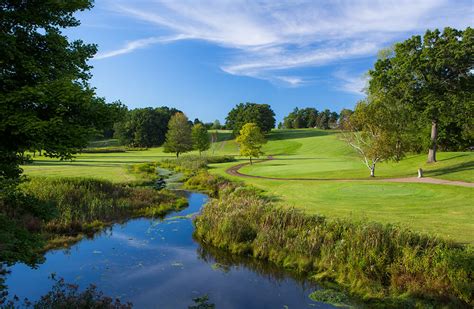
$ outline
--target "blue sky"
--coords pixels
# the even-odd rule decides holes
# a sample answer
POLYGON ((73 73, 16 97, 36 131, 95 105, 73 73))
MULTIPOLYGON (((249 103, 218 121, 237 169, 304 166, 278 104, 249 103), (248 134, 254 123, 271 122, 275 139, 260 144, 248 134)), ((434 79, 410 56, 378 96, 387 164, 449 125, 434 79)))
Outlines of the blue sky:
POLYGON ((72 39, 80 38, 86 42, 99 44, 99 52, 91 62, 94 67, 91 83, 97 89, 97 93, 109 101, 120 100, 131 108, 164 105, 181 109, 192 119, 198 117, 204 121, 223 120, 232 107, 241 102, 269 103, 276 113, 278 122, 295 107, 329 108, 338 111, 345 107, 350 108, 365 95, 362 90, 366 82, 363 74, 372 67, 378 51, 414 34, 423 34, 425 30, 449 26, 461 29, 474 24, 473 1, 418 0, 380 1, 278 1, 274 0, 234 1, 221 0, 217 1, 177 0, 172 1, 110 0, 97 0, 94 9, 77 14, 82 23, 79 27, 65 32, 72 39))

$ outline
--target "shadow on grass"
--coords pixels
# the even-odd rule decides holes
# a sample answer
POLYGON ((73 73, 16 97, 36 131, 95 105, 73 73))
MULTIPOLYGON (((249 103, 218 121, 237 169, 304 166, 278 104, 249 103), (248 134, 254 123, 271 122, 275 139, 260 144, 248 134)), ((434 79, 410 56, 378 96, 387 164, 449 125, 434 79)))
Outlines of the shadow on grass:
POLYGON ((338 133, 338 131, 331 130, 323 131, 325 130, 309 129, 295 129, 291 130, 275 130, 271 132, 268 136, 268 141, 277 140, 296 139, 314 137, 322 136, 333 135, 338 133))
POLYGON ((424 173, 428 176, 439 176, 451 173, 467 171, 471 171, 474 172, 474 161, 470 161, 468 162, 461 163, 447 167, 445 167, 437 168, 433 170, 428 170, 424 173))

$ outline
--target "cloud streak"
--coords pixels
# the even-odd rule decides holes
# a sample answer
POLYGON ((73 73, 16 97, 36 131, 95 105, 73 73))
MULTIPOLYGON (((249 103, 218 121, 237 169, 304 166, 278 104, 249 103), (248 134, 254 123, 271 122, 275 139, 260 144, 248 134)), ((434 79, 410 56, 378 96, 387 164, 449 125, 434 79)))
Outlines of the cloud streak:
POLYGON ((305 84, 305 78, 287 71, 302 68, 320 66, 356 58, 373 56, 380 49, 414 33, 422 33, 428 28, 451 26, 463 28, 471 24, 473 16, 471 1, 458 1, 454 4, 446 0, 426 0, 370 1, 366 0, 316 1, 269 1, 220 0, 194 1, 190 0, 134 2, 115 0, 109 4, 114 11, 127 17, 154 25, 161 31, 169 31, 170 38, 155 37, 129 42, 124 47, 98 55, 97 60, 125 54, 155 44, 187 39, 203 40, 222 47, 235 50, 232 56, 219 66, 223 71, 232 74, 282 82, 295 86, 305 84))
POLYGON ((167 43, 171 42, 185 39, 189 39, 189 37, 184 35, 174 35, 176 36, 164 37, 153 37, 131 41, 127 43, 122 47, 116 50, 111 51, 102 53, 99 53, 93 58, 97 60, 109 58, 121 55, 130 53, 138 49, 142 49, 154 44, 161 43, 167 43))

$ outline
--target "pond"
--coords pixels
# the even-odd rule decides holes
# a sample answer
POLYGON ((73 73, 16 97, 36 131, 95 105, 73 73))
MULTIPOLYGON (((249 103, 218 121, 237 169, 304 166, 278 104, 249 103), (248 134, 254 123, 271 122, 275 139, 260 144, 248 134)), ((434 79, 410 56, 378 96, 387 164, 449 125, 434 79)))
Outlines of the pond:
POLYGON ((192 299, 206 295, 217 308, 330 308, 330 305, 314 302, 307 296, 318 287, 298 277, 251 258, 236 257, 215 249, 201 247, 192 237, 193 230, 192 216, 197 213, 207 200, 207 196, 199 193, 186 193, 190 206, 181 211, 172 213, 162 219, 134 219, 122 224, 116 224, 107 230, 91 239, 84 239, 67 250, 54 250, 47 253, 45 262, 34 269, 22 264, 12 266, 6 280, 10 296, 16 295, 22 299, 26 297, 31 300, 36 300, 51 289, 53 282, 49 278, 52 273, 68 282, 78 284, 84 288, 92 283, 109 296, 132 302, 135 308, 185 308, 194 304, 192 299))

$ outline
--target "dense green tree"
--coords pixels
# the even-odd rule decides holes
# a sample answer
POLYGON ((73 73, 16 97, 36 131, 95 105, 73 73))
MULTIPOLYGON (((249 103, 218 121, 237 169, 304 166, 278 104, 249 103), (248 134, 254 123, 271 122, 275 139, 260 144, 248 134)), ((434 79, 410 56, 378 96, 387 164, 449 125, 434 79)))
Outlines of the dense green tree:
POLYGON ((104 121, 104 125, 105 129, 103 130, 102 134, 97 137, 102 138, 112 138, 115 134, 115 124, 124 121, 127 115, 128 110, 127 106, 123 104, 119 101, 117 101, 110 104, 108 110, 108 117, 104 121))
POLYGON ((315 108, 302 108, 304 109, 295 108, 294 110, 285 117, 284 116, 283 126, 288 129, 297 128, 315 128, 328 129, 337 127, 337 121, 339 117, 338 113, 332 112, 328 109, 322 112, 318 112, 315 108))
POLYGON ((169 153, 175 153, 178 158, 179 154, 187 152, 193 149, 192 131, 191 126, 187 117, 183 113, 179 112, 172 116, 169 122, 168 127, 168 131, 166 134, 166 140, 164 144, 164 152, 169 153))
POLYGON ((269 104, 244 103, 246 104, 241 103, 231 110, 226 118, 226 128, 232 130, 234 135, 237 135, 242 127, 247 123, 254 123, 259 126, 263 133, 267 133, 271 131, 275 126, 275 115, 269 104))
POLYGON ((96 52, 96 45, 84 44, 81 40, 70 41, 62 33, 63 29, 80 25, 74 16, 76 12, 92 8, 92 1, 82 0, 60 1, 56 0, 28 1, 5 0, 0 3, 0 252, 0 260, 10 262, 17 259, 30 263, 41 246, 33 228, 45 220, 51 214, 46 207, 16 189, 21 177, 21 164, 28 160, 27 151, 43 151, 46 156, 64 159, 68 159, 80 149, 86 146, 90 139, 109 125, 110 107, 103 99, 97 97, 88 83, 90 76, 90 67, 87 62, 96 52))
POLYGON ((115 128, 116 132, 115 136, 118 137, 121 143, 127 145, 134 147, 148 147, 159 146, 164 143, 169 121, 173 115, 179 112, 177 109, 165 107, 153 108, 150 107, 146 108, 141 108, 132 110, 127 113, 124 120, 116 124, 115 128))
POLYGON ((247 123, 242 127, 236 140, 239 145, 240 155, 243 156, 249 157, 250 163, 252 165, 252 157, 257 158, 263 154, 261 148, 266 142, 265 138, 260 128, 257 124, 253 123, 247 123))
POLYGON ((194 149, 198 150, 200 155, 202 151, 207 151, 210 147, 210 137, 208 132, 205 126, 199 123, 195 124, 192 128, 192 138, 194 149))
POLYGON ((404 106, 417 116, 417 120, 425 126, 431 125, 431 132, 429 142, 428 162, 435 162, 439 138, 442 134, 445 142, 453 141, 446 135, 453 134, 462 138, 457 143, 464 142, 466 146, 472 144, 472 136, 474 108, 474 78, 473 73, 474 31, 471 27, 461 31, 446 27, 443 32, 436 30, 426 32, 423 38, 419 36, 414 36, 404 42, 396 44, 392 53, 388 53, 376 62, 374 69, 370 71, 369 94, 377 100, 388 100, 404 106))

